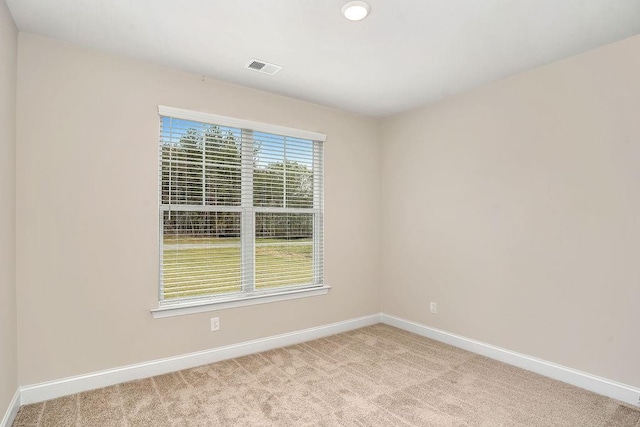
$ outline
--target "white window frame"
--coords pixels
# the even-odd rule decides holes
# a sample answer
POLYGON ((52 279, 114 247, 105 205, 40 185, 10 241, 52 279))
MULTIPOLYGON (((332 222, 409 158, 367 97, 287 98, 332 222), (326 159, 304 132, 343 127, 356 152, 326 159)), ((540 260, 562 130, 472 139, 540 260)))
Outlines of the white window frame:
MULTIPOLYGON (((302 288, 288 288, 264 291, 255 291, 253 278, 249 277, 244 282, 247 287, 239 294, 176 301, 164 300, 159 296, 159 307, 151 310, 153 318, 160 318, 253 305, 327 294, 331 287, 321 282, 323 272, 315 270, 314 286, 302 288)), ((251 155, 253 151, 252 138, 244 138, 246 134, 255 131, 310 140, 314 141, 314 157, 318 152, 316 144, 323 144, 326 140, 325 134, 246 120, 159 105, 158 109, 159 115, 162 116, 241 129, 243 133, 242 152, 242 162, 251 162, 251 155)), ((253 208, 253 194, 244 191, 241 195, 241 230, 242 256, 242 265, 252 265, 255 254, 255 212, 263 211, 274 212, 274 208, 253 208)), ((314 265, 322 260, 323 218, 322 195, 323 179, 323 161, 313 160, 314 176, 319 177, 320 192, 314 191, 313 208, 320 212, 314 216, 313 250, 314 265)), ((243 167, 243 184, 254 178, 250 167, 243 167)), ((159 258, 162 259, 162 236, 159 235, 159 258)), ((282 212, 295 214, 296 209, 284 208, 282 212)), ((253 269, 244 269, 243 274, 253 275, 253 269)), ((164 208, 159 200, 159 208, 164 208)), ((159 293, 163 291, 159 285, 159 293)))

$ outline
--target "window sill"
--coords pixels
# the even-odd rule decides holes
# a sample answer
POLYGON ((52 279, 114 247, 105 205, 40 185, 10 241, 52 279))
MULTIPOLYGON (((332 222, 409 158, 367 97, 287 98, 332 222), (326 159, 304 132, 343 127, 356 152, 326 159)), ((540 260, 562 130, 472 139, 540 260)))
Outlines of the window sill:
POLYGON ((281 291, 282 292, 263 294, 251 294, 238 297, 236 296, 225 299, 198 301, 194 301, 175 303, 167 303, 161 304, 159 308, 150 310, 153 318, 163 318, 226 309, 288 300, 323 295, 327 294, 331 286, 324 285, 319 287, 281 291))

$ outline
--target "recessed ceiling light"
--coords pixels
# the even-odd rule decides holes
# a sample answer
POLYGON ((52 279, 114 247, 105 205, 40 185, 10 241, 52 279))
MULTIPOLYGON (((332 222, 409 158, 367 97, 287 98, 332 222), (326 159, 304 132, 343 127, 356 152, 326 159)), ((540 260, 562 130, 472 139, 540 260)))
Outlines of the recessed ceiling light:
POLYGON ((369 14, 370 10, 369 4, 363 1, 351 1, 344 5, 342 9, 342 12, 346 19, 353 21, 358 21, 363 19, 369 14))

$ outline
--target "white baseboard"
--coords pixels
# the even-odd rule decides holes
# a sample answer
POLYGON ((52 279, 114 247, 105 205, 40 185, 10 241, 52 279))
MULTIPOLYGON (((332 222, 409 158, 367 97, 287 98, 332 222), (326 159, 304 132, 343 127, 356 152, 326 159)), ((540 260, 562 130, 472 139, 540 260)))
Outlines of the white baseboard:
POLYGON ((481 355, 546 376, 629 404, 635 406, 640 406, 640 388, 635 387, 613 381, 550 362, 508 350, 478 341, 389 315, 381 313, 380 318, 381 322, 426 337, 481 355))
POLYGON ((22 387, 17 392, 1 423, 0 427, 10 427, 20 405, 34 403, 134 380, 177 371, 220 361, 312 340, 375 324, 380 322, 442 342, 515 366, 636 406, 640 406, 640 389, 536 358, 389 315, 381 313, 294 332, 183 355, 62 379, 54 381, 22 387))
POLYGON ((21 404, 21 396, 19 388, 15 393, 0 423, 0 427, 11 427, 15 419, 21 404))
POLYGON ((381 315, 377 314, 298 331, 193 353, 117 368, 102 371, 24 387, 20 387, 20 404, 29 404, 125 382, 195 367, 233 358, 295 344, 320 338, 379 323, 381 315))

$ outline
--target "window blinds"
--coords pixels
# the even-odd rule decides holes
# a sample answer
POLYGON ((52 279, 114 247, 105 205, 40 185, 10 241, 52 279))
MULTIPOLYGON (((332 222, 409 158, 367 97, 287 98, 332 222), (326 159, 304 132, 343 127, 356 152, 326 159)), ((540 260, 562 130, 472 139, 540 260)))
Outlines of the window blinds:
POLYGON ((160 106, 160 302, 171 302, 197 298, 212 298, 271 292, 291 288, 321 286, 323 279, 323 221, 323 159, 322 144, 325 135, 160 106))

